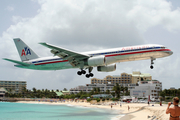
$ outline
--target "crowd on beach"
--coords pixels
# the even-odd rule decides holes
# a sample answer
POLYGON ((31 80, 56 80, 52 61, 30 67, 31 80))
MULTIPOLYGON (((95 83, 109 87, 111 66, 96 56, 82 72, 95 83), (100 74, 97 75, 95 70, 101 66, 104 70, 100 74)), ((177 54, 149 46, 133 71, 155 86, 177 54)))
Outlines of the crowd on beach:
POLYGON ((143 103, 131 103, 116 101, 118 102, 109 101, 111 100, 107 101, 102 102, 102 101, 98 103, 89 102, 88 103, 86 99, 37 99, 33 101, 21 101, 19 102, 30 103, 37 103, 50 104, 63 105, 70 104, 76 106, 93 107, 98 108, 109 109, 119 111, 119 114, 123 114, 125 115, 121 118, 118 119, 123 120, 129 120, 127 119, 136 120, 176 120, 180 120, 179 118, 180 114, 180 107, 178 106, 179 98, 177 98, 177 97, 172 100, 172 104, 170 101, 168 104, 162 104, 162 102, 158 103, 158 104, 153 102, 143 103))

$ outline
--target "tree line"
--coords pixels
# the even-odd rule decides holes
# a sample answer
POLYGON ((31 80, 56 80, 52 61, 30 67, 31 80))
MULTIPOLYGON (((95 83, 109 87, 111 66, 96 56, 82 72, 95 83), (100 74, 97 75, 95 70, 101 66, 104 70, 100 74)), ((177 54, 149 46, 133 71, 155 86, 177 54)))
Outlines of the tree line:
POLYGON ((160 99, 162 100, 171 101, 173 97, 179 97, 180 99, 180 88, 178 89, 165 89, 159 92, 160 97, 161 95, 160 99))
MULTIPOLYGON (((29 90, 24 87, 22 91, 22 93, 18 93, 18 94, 13 93, 10 91, 4 96, 8 97, 12 97, 25 98, 57 98, 72 99, 76 98, 81 99, 86 99, 87 97, 91 97, 92 95, 101 94, 110 94, 114 97, 119 98, 124 95, 126 96, 130 95, 130 92, 128 91, 128 87, 124 87, 118 84, 117 84, 113 87, 112 91, 108 90, 104 91, 106 92, 102 92, 101 93, 100 88, 96 87, 98 88, 92 88, 94 89, 89 92, 90 93, 81 91, 79 93, 75 94, 71 93, 73 94, 62 95, 58 97, 56 93, 54 92, 59 92, 59 90, 53 91, 55 90, 42 89, 42 90, 34 88, 31 90, 29 90)), ((66 87, 65 89, 64 87, 64 91, 67 91, 66 87)))

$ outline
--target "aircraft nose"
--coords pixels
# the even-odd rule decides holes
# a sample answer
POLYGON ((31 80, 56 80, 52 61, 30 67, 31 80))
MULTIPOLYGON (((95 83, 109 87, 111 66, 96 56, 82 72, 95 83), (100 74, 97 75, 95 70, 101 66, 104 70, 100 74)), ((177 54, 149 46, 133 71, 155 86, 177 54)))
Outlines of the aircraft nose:
POLYGON ((168 50, 168 54, 171 55, 174 53, 170 50, 169 52, 168 50))

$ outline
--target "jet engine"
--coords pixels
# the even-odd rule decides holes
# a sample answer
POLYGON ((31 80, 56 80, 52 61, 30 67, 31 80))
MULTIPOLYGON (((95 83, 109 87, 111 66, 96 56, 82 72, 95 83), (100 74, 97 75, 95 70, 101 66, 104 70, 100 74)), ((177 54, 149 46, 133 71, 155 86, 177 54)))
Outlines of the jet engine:
POLYGON ((112 65, 104 66, 99 66, 97 67, 97 71, 104 72, 109 72, 117 70, 116 69, 116 64, 110 64, 112 65))
POLYGON ((101 66, 105 65, 106 60, 105 56, 98 56, 96 57, 92 57, 87 60, 86 64, 89 66, 101 66))

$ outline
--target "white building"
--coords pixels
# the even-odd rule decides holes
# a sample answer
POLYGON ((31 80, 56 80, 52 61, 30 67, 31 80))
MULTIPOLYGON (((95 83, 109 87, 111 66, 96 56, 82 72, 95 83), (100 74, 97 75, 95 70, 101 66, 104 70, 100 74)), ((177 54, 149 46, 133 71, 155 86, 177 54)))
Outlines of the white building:
POLYGON ((74 93, 75 94, 79 93, 81 91, 85 92, 89 92, 93 90, 95 88, 99 88, 100 90, 100 92, 106 92, 106 90, 110 90, 111 91, 113 89, 114 85, 112 84, 86 84, 86 86, 79 86, 75 88, 71 88, 70 90, 70 94, 74 93))
POLYGON ((5 93, 8 92, 5 88, 1 87, 0 90, 0 98, 1 98, 5 97, 5 93))
MULTIPOLYGON (((71 88, 70 90, 70 94, 74 93, 75 94, 79 93, 81 91, 85 92, 89 92, 93 90, 95 88, 99 88, 100 90, 100 92, 106 92, 108 90, 111 92, 115 92, 113 91, 112 90, 115 85, 113 84, 86 84, 86 86, 79 86, 75 88, 71 88)), ((128 90, 133 89, 134 89, 137 84, 122 84, 122 86, 127 87, 128 87, 128 90)))
POLYGON ((133 71, 133 73, 131 74, 125 73, 121 73, 121 75, 112 75, 114 76, 109 75, 104 78, 105 79, 92 78, 91 80, 91 84, 106 84, 110 83, 115 85, 116 83, 121 84, 135 84, 140 81, 147 80, 152 80, 152 76, 148 73, 142 73, 139 71, 133 71))
POLYGON ((139 82, 139 85, 137 86, 132 87, 132 89, 130 89, 130 96, 136 97, 139 98, 144 98, 142 97, 148 98, 149 95, 150 97, 150 99, 158 99, 159 97, 159 93, 162 89, 162 83, 156 80, 152 80, 150 81, 143 81, 139 82))

